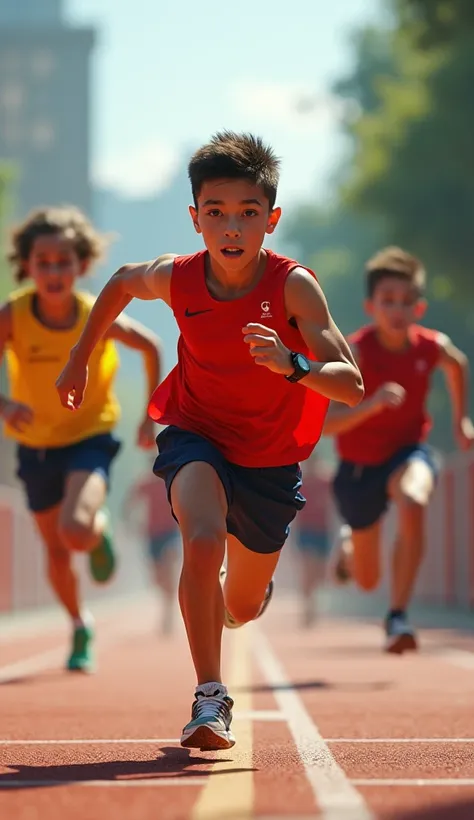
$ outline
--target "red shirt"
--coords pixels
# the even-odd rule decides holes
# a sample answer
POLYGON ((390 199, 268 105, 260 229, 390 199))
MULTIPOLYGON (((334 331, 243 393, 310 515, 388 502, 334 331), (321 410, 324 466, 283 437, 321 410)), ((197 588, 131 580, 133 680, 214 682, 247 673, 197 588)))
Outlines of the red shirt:
POLYGON ((167 495, 165 483, 160 479, 155 476, 147 477, 135 485, 132 491, 132 498, 143 500, 145 508, 145 521, 144 532, 149 537, 162 535, 166 533, 177 531, 177 525, 171 513, 167 495))
POLYGON ((365 394, 367 398, 374 394, 379 387, 388 382, 395 382, 405 388, 407 394, 404 403, 398 408, 388 408, 373 416, 352 429, 336 437, 337 447, 341 459, 364 465, 376 465, 387 461, 401 448, 423 441, 431 430, 431 420, 425 408, 432 374, 440 359, 439 332, 415 325, 409 331, 409 346, 402 351, 397 352, 386 349, 378 342, 375 326, 366 326, 348 338, 356 350, 356 354, 365 385, 365 394))
POLYGON ((307 501, 306 505, 298 512, 297 519, 297 523, 300 530, 307 532, 325 532, 329 530, 332 518, 332 484, 330 476, 325 474, 312 472, 306 470, 303 474, 303 485, 302 492, 307 501))
POLYGON ((161 423, 175 425, 203 436, 212 442, 230 462, 249 467, 271 467, 292 464, 309 456, 320 437, 328 405, 327 399, 298 383, 292 384, 281 375, 255 364, 243 339, 242 328, 250 322, 256 322, 275 329, 284 344, 291 350, 300 352, 314 360, 299 332, 289 324, 285 308, 284 289, 287 276, 300 263, 268 251, 265 271, 255 288, 243 297, 229 301, 218 301, 209 294, 205 278, 205 250, 195 254, 175 259, 171 281, 171 305, 181 333, 178 342, 178 364, 153 394, 149 408, 150 417, 161 423))

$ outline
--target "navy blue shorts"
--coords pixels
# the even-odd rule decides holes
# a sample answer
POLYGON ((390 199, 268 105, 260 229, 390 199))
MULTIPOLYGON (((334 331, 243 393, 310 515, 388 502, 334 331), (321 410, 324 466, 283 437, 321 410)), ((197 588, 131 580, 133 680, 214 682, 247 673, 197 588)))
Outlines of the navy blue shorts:
POLYGON ((223 485, 228 503, 227 532, 235 537, 251 551, 264 554, 277 552, 282 548, 289 533, 289 526, 296 514, 307 503, 300 491, 302 484, 301 470, 299 464, 268 468, 255 468, 243 467, 229 462, 211 442, 201 436, 170 425, 157 436, 159 454, 154 464, 154 473, 165 480, 169 500, 171 485, 177 473, 187 463, 201 461, 208 463, 215 469, 223 485))
POLYGON ((364 529, 374 524, 383 516, 389 506, 388 485, 391 474, 403 464, 415 460, 420 460, 426 463, 436 476, 439 470, 435 455, 430 447, 423 444, 415 444, 403 448, 398 451, 387 461, 378 465, 363 465, 347 461, 341 462, 333 483, 334 493, 341 517, 353 530, 364 529))
POLYGON ((159 562, 162 558, 165 552, 176 547, 177 541, 177 534, 174 530, 169 532, 163 533, 156 535, 149 536, 148 548, 149 556, 152 562, 159 562))
POLYGON ((324 531, 310 530, 301 529, 298 533, 295 545, 299 552, 304 554, 311 555, 317 558, 323 559, 327 557, 331 550, 331 540, 328 532, 324 531))
POLYGON ((17 451, 18 465, 17 475, 24 484, 29 509, 33 512, 42 512, 59 504, 63 500, 66 477, 72 472, 81 471, 96 472, 101 474, 108 484, 111 463, 119 451, 121 444, 113 435, 107 433, 88 438, 74 444, 63 447, 38 449, 19 444, 17 451))

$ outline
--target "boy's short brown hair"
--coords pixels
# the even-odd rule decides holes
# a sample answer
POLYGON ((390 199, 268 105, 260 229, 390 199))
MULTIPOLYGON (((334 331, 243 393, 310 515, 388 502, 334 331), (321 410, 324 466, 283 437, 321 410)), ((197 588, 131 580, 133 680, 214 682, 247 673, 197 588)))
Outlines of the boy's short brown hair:
POLYGON ((195 207, 203 184, 218 179, 244 179, 261 186, 269 202, 270 209, 274 208, 279 180, 279 160, 270 146, 265 144, 261 138, 248 133, 239 134, 228 130, 214 134, 209 143, 196 150, 189 163, 188 171, 195 207))
POLYGON ((397 278, 412 284, 419 297, 423 296, 426 283, 426 273, 422 262, 416 257, 396 246, 390 246, 377 252, 366 264, 366 284, 368 297, 372 298, 379 283, 385 278, 397 278))
POLYGON ((7 257, 13 268, 15 279, 20 282, 27 278, 24 264, 28 259, 36 239, 41 236, 48 235, 61 235, 70 240, 80 260, 93 263, 99 260, 103 255, 110 238, 98 232, 82 211, 73 206, 59 206, 39 208, 28 214, 24 221, 15 227, 12 231, 10 239, 10 249, 7 257))

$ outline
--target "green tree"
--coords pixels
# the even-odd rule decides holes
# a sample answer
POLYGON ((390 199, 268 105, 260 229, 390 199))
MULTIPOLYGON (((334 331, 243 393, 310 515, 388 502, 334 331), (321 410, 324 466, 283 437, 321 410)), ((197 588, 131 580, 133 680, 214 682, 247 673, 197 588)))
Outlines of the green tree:
MULTIPOLYGON (((396 4, 398 26, 387 30, 365 29, 353 35, 354 67, 349 76, 340 80, 333 90, 342 97, 355 102, 356 116, 344 125, 351 149, 338 170, 339 196, 331 212, 310 204, 300 207, 287 224, 286 239, 319 274, 337 322, 346 333, 364 321, 361 306, 363 296, 362 271, 366 260, 380 245, 398 243, 422 257, 428 269, 430 304, 426 323, 446 331, 469 355, 474 355, 474 311, 471 307, 474 288, 470 272, 474 248, 474 238, 470 223, 474 194, 474 173, 469 138, 474 122, 474 101, 470 91, 474 77, 474 49, 468 47, 469 38, 451 38, 452 42, 423 42, 421 22, 401 9, 402 2, 396 4)), ((444 450, 453 447, 447 395, 437 380, 430 404, 437 424, 433 441, 444 450)))

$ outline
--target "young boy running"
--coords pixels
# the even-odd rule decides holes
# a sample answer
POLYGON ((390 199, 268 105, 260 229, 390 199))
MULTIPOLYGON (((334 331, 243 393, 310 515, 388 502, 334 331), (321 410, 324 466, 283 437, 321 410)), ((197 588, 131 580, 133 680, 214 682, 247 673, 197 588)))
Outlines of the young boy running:
MULTIPOLYGON (((120 411, 113 389, 118 360, 114 339, 142 353, 148 378, 149 397, 159 375, 160 357, 157 337, 137 323, 123 316, 112 324, 91 357, 89 370, 90 390, 81 408, 74 414, 66 412, 59 402, 54 382, 67 361, 71 346, 77 342, 92 308, 94 296, 74 288, 102 253, 104 241, 82 213, 73 207, 41 209, 32 213, 13 233, 10 259, 18 281, 27 285, 15 291, 0 309, 0 358, 5 350, 11 396, 0 396, 0 416, 5 424, 5 434, 17 441, 18 475, 24 485, 28 504, 46 548, 48 576, 54 592, 71 618, 73 629, 72 649, 67 664, 69 670, 92 671, 94 664, 92 651, 93 629, 90 615, 84 609, 72 560, 72 552, 88 553, 90 570, 95 582, 104 583, 112 577, 115 565, 112 537, 105 507, 111 465, 121 445, 113 433, 120 411)), ((138 443, 144 447, 154 446, 155 427, 145 413, 139 429, 138 443)))
POLYGON ((175 521, 171 514, 164 483, 156 480, 152 473, 148 473, 133 485, 127 498, 124 511, 127 517, 136 512, 137 504, 140 509, 141 515, 141 524, 140 531, 147 541, 149 558, 154 582, 161 594, 162 601, 161 624, 161 630, 164 635, 169 634, 172 630, 175 595, 175 571, 178 554, 179 532, 175 521))
POLYGON ((435 484, 436 467, 431 451, 424 443, 431 427, 426 404, 432 373, 439 366, 445 373, 453 407, 455 436, 462 450, 470 447, 474 440, 474 427, 468 415, 468 365, 466 357, 443 333, 417 325, 425 311, 425 272, 419 260, 399 248, 391 247, 377 253, 367 264, 367 296, 365 307, 373 322, 348 338, 364 379, 366 398, 357 408, 349 409, 337 404, 331 405, 324 427, 324 435, 335 435, 341 461, 334 483, 334 491, 341 515, 346 523, 341 534, 343 545, 339 566, 340 577, 352 573, 358 585, 369 592, 378 585, 380 573, 380 543, 382 519, 390 502, 395 502, 398 516, 398 532, 393 552, 390 607, 385 623, 387 652, 398 653, 417 648, 416 636, 408 622, 406 612, 422 559, 425 511, 435 484))
POLYGON ((311 627, 316 619, 317 609, 317 595, 325 579, 329 555, 331 551, 331 518, 333 511, 332 484, 330 471, 327 465, 314 454, 303 465, 303 484, 306 503, 303 509, 298 513, 294 535, 294 544, 297 552, 300 574, 300 591, 302 599, 302 626, 311 627))
POLYGON ((188 166, 194 203, 189 209, 195 230, 204 237, 205 250, 189 256, 164 255, 151 262, 125 266, 112 277, 99 296, 81 338, 57 384, 62 403, 73 408, 82 405, 89 358, 113 321, 132 299, 161 299, 172 308, 179 327, 178 364, 154 394, 149 408, 153 418, 168 427, 157 438, 159 452, 154 472, 164 479, 183 540, 183 560, 179 598, 197 678, 192 718, 183 731, 181 745, 203 749, 230 748, 235 742, 231 729, 233 702, 221 678, 221 636, 223 623, 235 628, 261 615, 271 597, 272 577, 291 522, 303 503, 299 460, 308 457, 319 439, 330 397, 353 406, 363 397, 362 380, 347 343, 331 318, 324 295, 314 275, 294 261, 262 248, 265 233, 273 234, 281 214, 275 205, 279 164, 272 150, 252 135, 222 132, 195 153, 188 166), (227 540, 227 571, 223 590, 219 580, 227 540))

